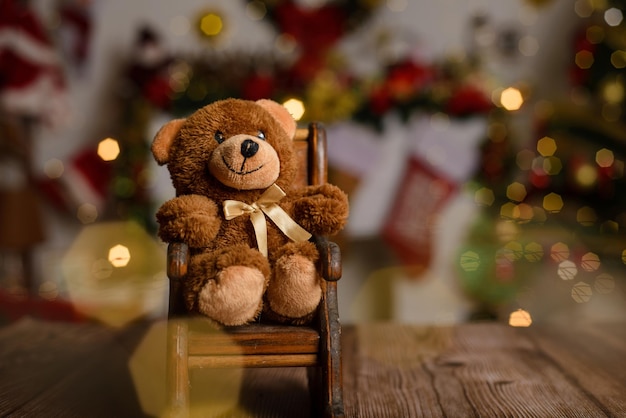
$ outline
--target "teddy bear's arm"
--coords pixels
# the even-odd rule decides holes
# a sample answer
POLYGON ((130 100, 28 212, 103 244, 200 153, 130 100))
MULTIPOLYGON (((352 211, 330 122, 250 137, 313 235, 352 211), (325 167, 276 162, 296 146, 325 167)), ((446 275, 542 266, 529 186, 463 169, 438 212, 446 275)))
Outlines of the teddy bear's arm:
POLYGON ((172 199, 164 203, 159 209, 156 214, 157 221, 159 225, 158 235, 165 242, 185 242, 191 247, 198 248, 208 246, 211 241, 215 238, 219 230, 221 224, 221 220, 218 216, 218 209, 216 203, 204 196, 198 195, 184 195, 172 199))
POLYGON ((343 191, 336 186, 331 184, 326 184, 319 186, 309 186, 301 191, 298 198, 294 202, 293 209, 296 222, 309 232, 316 235, 333 235, 339 232, 344 226, 347 220, 349 211, 348 197, 343 191))

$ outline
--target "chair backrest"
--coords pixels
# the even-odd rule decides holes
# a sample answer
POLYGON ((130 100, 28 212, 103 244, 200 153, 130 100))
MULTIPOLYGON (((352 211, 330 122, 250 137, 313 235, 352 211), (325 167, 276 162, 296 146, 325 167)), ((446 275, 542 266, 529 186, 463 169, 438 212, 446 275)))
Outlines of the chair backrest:
POLYGON ((325 131, 321 125, 317 123, 310 123, 307 128, 303 128, 297 129, 294 138, 295 149, 300 163, 299 165, 301 169, 298 173, 294 184, 303 186, 306 185, 319 185, 327 182, 327 169, 326 138, 325 131))

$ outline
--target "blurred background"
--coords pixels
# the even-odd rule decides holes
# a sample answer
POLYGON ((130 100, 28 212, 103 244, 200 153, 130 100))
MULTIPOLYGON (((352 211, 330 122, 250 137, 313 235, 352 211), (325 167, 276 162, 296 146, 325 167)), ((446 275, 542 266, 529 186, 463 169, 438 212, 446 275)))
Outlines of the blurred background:
POLYGON ((448 324, 477 319, 494 319, 520 326, 547 319, 612 318, 625 314, 626 256, 625 121, 626 0, 267 0, 187 0, 176 2, 161 0, 0 0, 0 318, 4 323, 26 315, 65 320, 95 319, 117 327, 139 318, 161 318, 166 312, 165 246, 156 239, 155 210, 174 194, 166 168, 155 165, 148 150, 154 133, 168 120, 186 115, 202 105, 224 97, 271 98, 285 104, 304 127, 310 121, 322 121, 328 130, 330 179, 350 194, 351 219, 337 240, 343 249, 344 275, 339 285, 341 318, 344 323, 379 320, 448 324))

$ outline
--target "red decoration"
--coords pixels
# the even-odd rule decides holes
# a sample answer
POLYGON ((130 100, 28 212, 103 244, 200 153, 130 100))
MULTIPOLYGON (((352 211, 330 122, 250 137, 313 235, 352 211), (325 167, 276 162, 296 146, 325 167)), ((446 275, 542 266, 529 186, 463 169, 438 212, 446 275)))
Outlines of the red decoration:
POLYGON ((383 237, 395 251, 405 265, 415 271, 422 271, 429 267, 432 255, 432 237, 438 214, 443 206, 453 194, 457 188, 456 184, 440 175, 416 157, 412 157, 409 161, 408 165, 383 229, 383 237))
POLYGON ((485 113, 493 108, 493 104, 482 90, 470 85, 467 85, 455 90, 445 106, 446 113, 452 116, 466 116, 478 113, 485 113))
POLYGON ((0 37, 5 41, 0 43, 0 106, 12 113, 43 119, 51 123, 56 123, 65 116, 67 110, 65 102, 65 84, 59 58, 43 26, 34 12, 23 2, 15 0, 0 0, 0 37))

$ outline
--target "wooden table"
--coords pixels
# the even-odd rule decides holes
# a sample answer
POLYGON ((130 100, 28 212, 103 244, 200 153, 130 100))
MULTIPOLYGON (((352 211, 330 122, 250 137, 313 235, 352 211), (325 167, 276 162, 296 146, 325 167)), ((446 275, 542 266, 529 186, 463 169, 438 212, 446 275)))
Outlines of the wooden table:
MULTIPOLYGON (((381 323, 346 326, 343 333, 344 367, 344 398, 347 417, 617 417, 626 417, 626 323, 615 322, 598 324, 536 325, 526 328, 513 328, 497 323, 472 323, 449 327, 434 327, 381 323)), ((130 371, 129 359, 149 345, 157 351, 144 357, 157 377, 162 369, 162 357, 158 353, 159 327, 138 324, 122 330, 112 330, 96 324, 74 324, 24 319, 0 329, 0 416, 23 417, 57 416, 68 417, 137 417, 148 416, 138 394, 141 390, 130 371)), ((237 378, 236 403, 225 416, 248 417, 302 417, 308 415, 309 403, 304 369, 259 369, 240 371, 237 378)), ((196 388, 196 399, 210 399, 209 388, 196 388)), ((217 391, 224 389, 229 373, 221 373, 217 391)), ((151 400, 158 404, 158 395, 151 400)), ((207 407, 201 411, 208 416, 207 407)))

